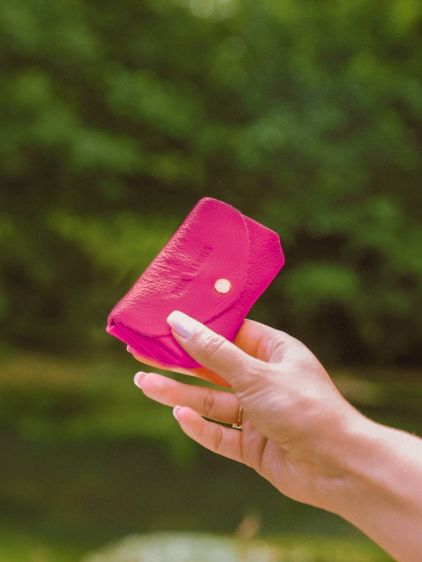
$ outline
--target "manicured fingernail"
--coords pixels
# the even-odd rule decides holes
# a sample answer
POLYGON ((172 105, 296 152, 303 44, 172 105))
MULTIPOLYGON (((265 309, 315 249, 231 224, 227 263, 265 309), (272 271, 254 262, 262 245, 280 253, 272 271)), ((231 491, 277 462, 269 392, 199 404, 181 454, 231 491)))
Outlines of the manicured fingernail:
POLYGON ((167 318, 168 324, 181 336, 185 338, 189 338, 193 335, 196 330, 198 325, 197 321, 184 313, 180 311, 176 310, 170 313, 167 318))
POLYGON ((177 405, 173 408, 173 414, 177 421, 180 421, 179 416, 179 411, 181 410, 181 406, 177 405))
POLYGON ((134 377, 134 384, 140 388, 142 388, 141 386, 141 382, 144 377, 145 377, 146 373, 141 371, 139 372, 137 372, 134 377))

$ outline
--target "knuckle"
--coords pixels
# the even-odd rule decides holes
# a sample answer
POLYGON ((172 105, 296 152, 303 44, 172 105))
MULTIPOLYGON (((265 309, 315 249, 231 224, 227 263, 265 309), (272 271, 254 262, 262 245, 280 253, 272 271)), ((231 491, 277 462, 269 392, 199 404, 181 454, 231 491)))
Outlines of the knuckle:
POLYGON ((205 391, 203 399, 203 411, 205 416, 210 417, 214 409, 215 399, 212 389, 205 389, 205 391))
POLYGON ((295 367, 299 372, 308 373, 313 371, 315 366, 315 363, 309 355, 305 353, 300 353, 296 358, 295 363, 295 367))
POLYGON ((218 335, 211 334, 203 338, 202 345, 203 352, 210 358, 214 357, 225 344, 225 339, 218 335))
POLYGON ((215 429, 215 432, 213 442, 213 447, 215 452, 219 452, 221 448, 221 446, 223 439, 223 430, 221 426, 217 425, 215 429))

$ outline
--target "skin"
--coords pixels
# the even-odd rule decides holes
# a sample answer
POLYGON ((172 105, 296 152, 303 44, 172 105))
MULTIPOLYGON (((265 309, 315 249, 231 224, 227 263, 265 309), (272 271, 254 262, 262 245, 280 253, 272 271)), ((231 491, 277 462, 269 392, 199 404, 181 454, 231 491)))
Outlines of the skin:
POLYGON ((146 396, 162 404, 173 407, 173 412, 183 432, 209 450, 247 465, 272 484, 277 490, 293 499, 337 514, 357 527, 397 560, 405 562, 420 562, 422 549, 422 439, 402 431, 381 425, 365 417, 342 396, 321 363, 303 343, 284 332, 249 319, 245 320, 233 343, 186 314, 174 311, 168 319, 174 337, 185 350, 203 366, 198 369, 170 369, 135 354, 136 359, 164 370, 172 370, 218 382, 224 389, 203 387, 181 383, 158 373, 137 373, 134 381, 146 396), (241 432, 224 424, 235 423, 240 404, 244 412, 241 432), (177 319, 190 328, 191 336, 184 337, 176 331, 177 319))

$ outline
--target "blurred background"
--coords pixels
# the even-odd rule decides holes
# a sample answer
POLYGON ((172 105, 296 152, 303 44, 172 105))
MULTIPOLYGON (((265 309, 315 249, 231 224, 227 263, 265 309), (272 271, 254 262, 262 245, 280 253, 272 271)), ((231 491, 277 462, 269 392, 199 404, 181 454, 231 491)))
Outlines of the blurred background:
POLYGON ((280 233, 286 256, 285 267, 248 316, 286 331, 304 341, 322 360, 347 398, 371 418, 421 435, 422 359, 421 289, 422 7, 420 0, 330 0, 102 0, 3 0, 0 6, 0 331, 0 446, 0 562, 79 562, 91 552, 133 534, 141 536, 164 531, 189 537, 201 532, 246 543, 259 539, 275 546, 271 561, 384 561, 389 559, 365 537, 337 517, 288 500, 246 467, 212 455, 180 433, 169 409, 149 401, 133 386, 132 377, 139 366, 120 343, 105 333, 106 315, 166 242, 197 201, 205 195, 221 199, 280 233))

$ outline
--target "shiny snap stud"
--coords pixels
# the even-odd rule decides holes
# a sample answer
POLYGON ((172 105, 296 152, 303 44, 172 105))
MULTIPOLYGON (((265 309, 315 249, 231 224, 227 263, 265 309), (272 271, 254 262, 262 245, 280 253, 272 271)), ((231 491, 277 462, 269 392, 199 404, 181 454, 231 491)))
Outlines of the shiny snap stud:
POLYGON ((222 294, 224 294, 228 293, 231 289, 231 283, 228 279, 220 278, 215 282, 214 287, 216 291, 222 294))

